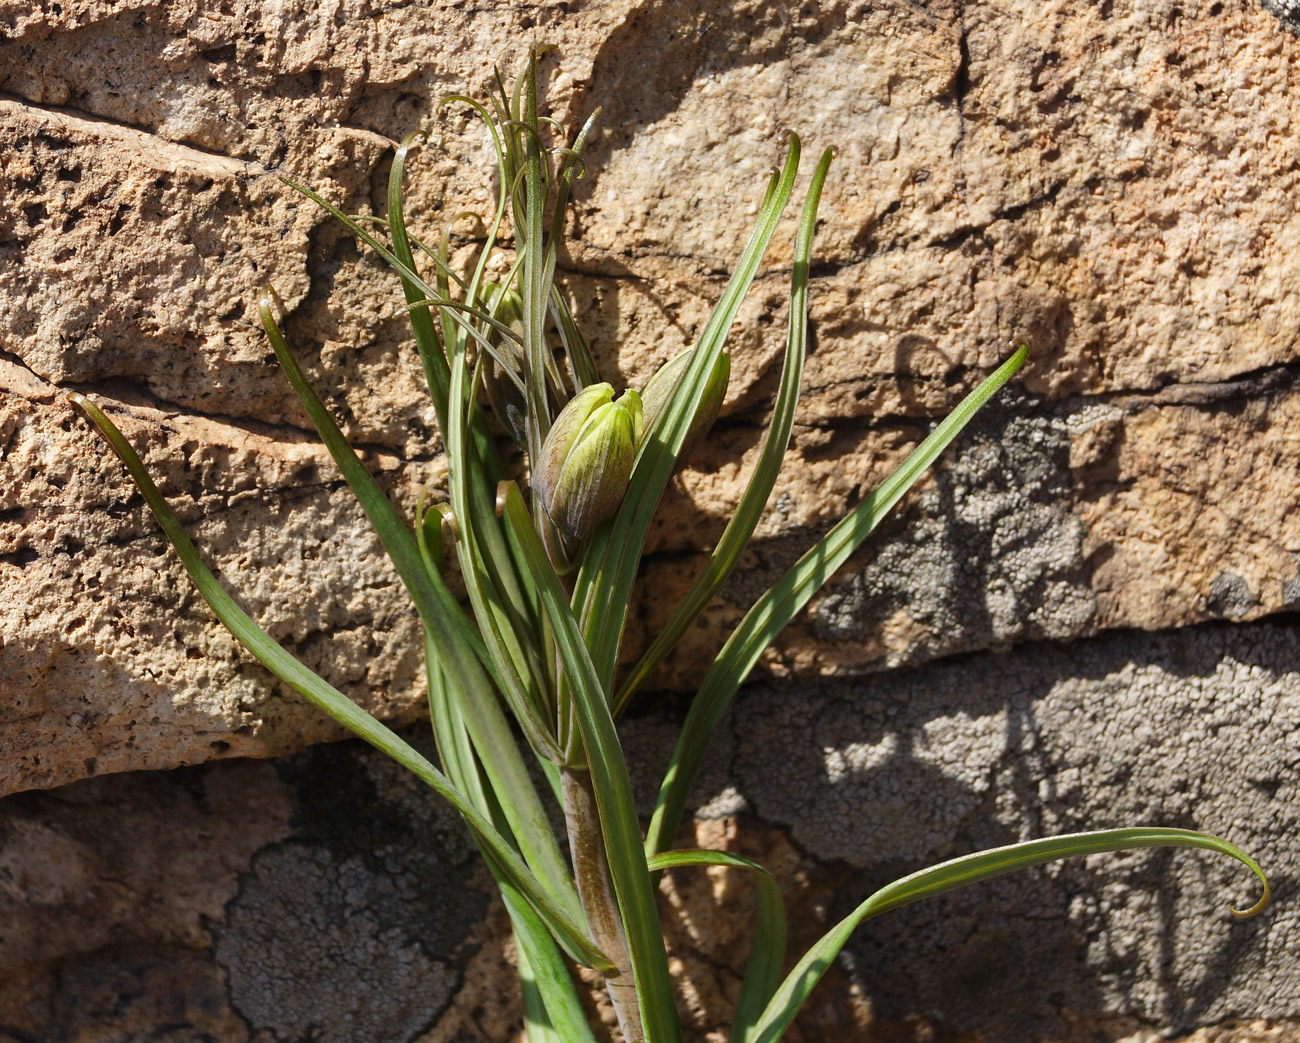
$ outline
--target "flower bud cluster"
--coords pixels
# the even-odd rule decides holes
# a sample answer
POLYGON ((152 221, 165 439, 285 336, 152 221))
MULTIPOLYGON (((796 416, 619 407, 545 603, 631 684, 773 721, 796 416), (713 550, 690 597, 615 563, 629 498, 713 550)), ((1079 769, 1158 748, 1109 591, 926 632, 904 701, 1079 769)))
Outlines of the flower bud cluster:
MULTIPOLYGON (((577 539, 589 537, 598 525, 614 514, 625 495, 642 438, 651 430, 668 403, 689 362, 689 350, 674 358, 657 372, 641 393, 629 389, 616 399, 612 385, 603 383, 587 386, 560 411, 544 443, 533 470, 533 487, 552 521, 564 535, 577 539)), ((719 412, 726 391, 730 367, 729 357, 723 352, 715 366, 704 395, 688 430, 680 457, 684 458, 704 437, 719 412)))
POLYGON ((533 486, 552 521, 567 537, 584 538, 615 512, 625 494, 643 429, 641 398, 637 392, 629 389, 615 401, 612 385, 603 382, 586 387, 565 406, 553 424, 534 467, 533 486))

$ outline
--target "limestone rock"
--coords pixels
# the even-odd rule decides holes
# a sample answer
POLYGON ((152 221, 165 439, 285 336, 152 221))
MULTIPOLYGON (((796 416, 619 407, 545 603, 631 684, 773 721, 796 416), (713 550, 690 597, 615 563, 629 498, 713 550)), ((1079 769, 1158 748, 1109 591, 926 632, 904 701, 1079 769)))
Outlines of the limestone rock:
MULTIPOLYGON (((846 868, 827 915, 845 915, 871 888, 912 869, 963 853, 1037 836, 1156 822, 1223 834, 1267 860, 1289 861, 1295 823, 1294 790, 1300 757, 1300 713, 1294 664, 1300 641, 1291 627, 1265 624, 1240 629, 1215 624, 1158 635, 1125 634, 1071 644, 1025 645, 1014 652, 904 670, 856 684, 842 681, 779 683, 756 686, 737 704, 724 756, 733 792, 717 811, 747 809, 769 822, 785 824, 795 845, 846 868)), ((1281 903, 1265 921, 1237 923, 1225 912, 1257 897, 1257 883, 1240 867, 1183 852, 1151 851, 1068 861, 910 908, 861 930, 848 947, 857 978, 885 1019, 917 1012, 1001 1039, 1030 1039, 1063 1031, 1061 1008, 1129 1015, 1175 1027, 1193 1027, 1240 1015, 1290 1017, 1300 990, 1295 961, 1270 956, 1295 916, 1281 903)))
MULTIPOLYGON (((886 523, 853 563, 816 599, 805 620, 788 629, 766 659, 769 670, 781 674, 868 670, 1025 640, 1062 639, 1112 627, 1165 628, 1216 617, 1240 620, 1295 608, 1300 594, 1300 516, 1296 503, 1300 456, 1300 395, 1289 370, 1213 385, 1177 384, 1157 392, 1050 403, 1037 396, 1009 392, 973 423, 947 464, 921 487, 903 521, 886 523)), ((750 573, 732 582, 710 611, 711 628, 691 632, 661 678, 674 687, 688 687, 710 660, 718 631, 735 624, 769 577, 790 566, 833 517, 825 504, 852 502, 870 492, 915 442, 914 428, 892 426, 845 438, 796 439, 760 542, 750 553, 750 573)), ((717 471, 684 475, 681 500, 716 498, 733 507, 727 491, 733 458, 754 447, 750 432, 731 427, 713 439, 705 461, 717 471)), ((661 629, 695 574, 678 556, 665 556, 648 566, 645 633, 661 629)), ((700 536, 681 525, 680 538, 698 547, 700 536)))
MULTIPOLYGON (((635 385, 697 334, 740 251, 767 171, 795 130, 809 151, 838 149, 817 245, 808 387, 790 462, 745 572, 655 683, 688 687, 746 601, 874 483, 1024 330, 1036 345, 1020 398, 1007 397, 764 665, 777 675, 855 672, 1026 640, 1264 616, 1297 598, 1295 332, 1300 325, 1300 148, 1295 135, 1300 42, 1251 2, 867 5, 844 1, 780 7, 743 0, 677 7, 647 3, 450 8, 291 7, 79 0, 42 8, 13 4, 0 39, 0 432, 0 734, 2 791, 47 786, 98 773, 285 751, 334 733, 250 666, 191 596, 120 471, 60 400, 65 387, 95 392, 118 412, 231 588, 273 632, 368 706, 399 720, 421 705, 416 629, 396 582, 318 448, 251 319, 256 292, 273 281, 292 310, 285 328, 326 397, 403 502, 438 471, 437 438, 391 277, 277 174, 305 180, 351 211, 382 210, 386 159, 396 141, 423 124, 431 140, 412 167, 411 221, 428 236, 453 214, 489 206, 488 151, 477 124, 439 96, 487 89, 492 60, 511 70, 534 39, 560 45, 547 67, 549 105, 570 124, 599 104, 606 108, 576 200, 564 269, 605 376, 635 385)), ((733 335, 734 383, 721 428, 665 504, 629 649, 663 614, 733 505, 776 381, 793 217, 776 243, 733 335)))
MULTIPOLYGON (((261 755, 342 734, 248 657, 192 590, 182 568, 105 447, 87 439, 84 426, 52 390, 29 379, 18 393, 0 389, 0 428, 7 440, 10 464, 26 461, 7 493, 16 503, 1 521, 8 574, 22 578, 0 608, 5 634, 0 670, 5 728, 5 789, 54 785, 72 777, 227 755, 261 755)), ((391 581, 376 538, 322 449, 295 429, 224 421, 142 405, 118 418, 185 519, 196 522, 199 544, 223 546, 218 572, 275 637, 360 702, 395 719, 411 713, 408 694, 423 666, 414 651, 418 624, 391 581), (268 541, 275 547, 273 563, 266 559, 268 541)), ((18 368, 0 360, 0 379, 18 368)), ((378 458, 381 471, 396 461, 378 458)))

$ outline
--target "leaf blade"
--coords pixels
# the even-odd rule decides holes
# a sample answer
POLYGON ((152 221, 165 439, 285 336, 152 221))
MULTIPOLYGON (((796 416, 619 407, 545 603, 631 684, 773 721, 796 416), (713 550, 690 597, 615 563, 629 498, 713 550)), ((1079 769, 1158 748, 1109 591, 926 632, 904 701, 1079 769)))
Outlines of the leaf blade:
POLYGON ((517 485, 503 482, 503 516, 508 520, 532 569, 574 697, 574 706, 596 797, 609 868, 625 928, 647 1043, 673 1043, 680 1039, 665 952, 629 776, 607 700, 566 595, 536 535, 517 485))
MULTIPOLYGON (((261 303, 263 324, 280 363, 323 442, 365 512, 405 586, 436 647, 440 665, 446 673, 469 726, 478 754, 495 788, 511 797, 502 803, 527 862, 574 919, 581 922, 581 906, 557 842, 497 699, 490 673, 496 666, 480 634, 471 624, 437 571, 428 568, 412 533, 346 439, 299 366, 271 314, 271 301, 265 297, 261 303)), ((453 401, 450 420, 454 429, 462 408, 453 401)))
POLYGON ((677 850, 653 856, 647 862, 652 872, 678 867, 695 866, 723 866, 746 869, 755 873, 758 887, 758 905, 754 936, 732 1025, 732 1043, 748 1043, 766 1006, 778 987, 786 945, 786 921, 783 897, 775 878, 761 864, 730 852, 710 850, 677 850))
POLYGON ((806 351, 808 278, 813 236, 820 196, 832 157, 831 149, 825 150, 815 170, 805 201, 796 238, 787 345, 772 420, 748 485, 701 574, 626 679, 615 699, 614 714, 616 718, 623 712, 638 688, 681 638, 731 574, 756 527, 777 478, 790 437, 802 381, 806 351))
POLYGON ((125 465, 194 585, 222 624, 263 665, 333 719, 407 768, 455 807, 478 838, 575 958, 605 964, 604 957, 586 936, 583 929, 546 890, 516 852, 467 796, 414 748, 283 649, 225 592, 199 555, 182 524, 152 480, 139 457, 111 420, 88 397, 74 392, 67 397, 93 423, 125 465))
POLYGON ((649 526, 687 434, 691 417, 702 398, 723 343, 769 245, 792 192, 800 158, 800 140, 792 135, 782 172, 773 175, 745 251, 695 347, 685 373, 654 429, 646 433, 623 504, 614 519, 599 531, 586 550, 574 594, 589 649, 602 684, 608 687, 611 683, 635 579, 649 526))
POLYGON ((813 945, 782 982, 759 1021, 753 1043, 776 1043, 855 929, 867 919, 921 899, 1022 868, 1068 857, 1146 847, 1195 847, 1226 854, 1250 868, 1264 886, 1264 895, 1247 911, 1232 910, 1237 917, 1254 916, 1268 903, 1270 893, 1267 878, 1257 863, 1241 849, 1217 837, 1196 831, 1168 828, 1129 828, 1065 835, 1011 845, 956 858, 903 877, 875 892, 813 945))

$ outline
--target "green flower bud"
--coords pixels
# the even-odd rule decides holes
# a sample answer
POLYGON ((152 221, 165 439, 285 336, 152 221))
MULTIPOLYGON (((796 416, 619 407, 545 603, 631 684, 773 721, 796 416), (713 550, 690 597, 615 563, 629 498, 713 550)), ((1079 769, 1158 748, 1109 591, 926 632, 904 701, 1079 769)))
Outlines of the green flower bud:
POLYGON ((612 385, 602 382, 585 388, 560 411, 541 449, 540 459, 534 462, 532 485, 552 521, 566 536, 582 539, 616 511, 626 492, 643 427, 641 397, 630 389, 615 401, 612 385))
MULTIPOLYGON (((724 351, 719 354, 696 413, 692 419, 678 459, 685 460, 704 437, 716 419, 725 397, 730 375, 730 356, 724 351)), ((644 415, 644 429, 649 431, 667 406, 678 383, 688 367, 691 351, 687 349, 662 366, 652 377, 641 393, 644 415)))

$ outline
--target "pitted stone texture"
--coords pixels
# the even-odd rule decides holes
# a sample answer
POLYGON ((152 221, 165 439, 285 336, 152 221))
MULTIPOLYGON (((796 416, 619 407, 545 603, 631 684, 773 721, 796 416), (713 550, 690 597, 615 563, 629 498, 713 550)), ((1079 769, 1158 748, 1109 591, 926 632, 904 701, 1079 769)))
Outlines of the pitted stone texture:
MULTIPOLYGON (((1294 375, 1300 322, 1299 41, 1252 2, 1105 2, 766 5, 753 0, 693 4, 397 6, 66 2, 0 4, 0 362, 5 386, 0 494, 0 680, 7 692, 0 791, 50 785, 98 772, 289 749, 330 733, 268 687, 194 603, 138 503, 56 392, 69 384, 129 406, 202 545, 258 617, 368 705, 396 718, 419 711, 418 637, 398 586, 324 458, 299 434, 306 420, 269 358, 256 321, 255 296, 272 281, 289 307, 284 329, 351 437, 374 451, 404 500, 437 470, 437 436, 392 280, 379 263, 275 175, 308 181, 349 212, 382 213, 388 156, 397 140, 424 124, 431 138, 410 164, 412 228, 431 239, 452 215, 493 205, 487 139, 461 105, 436 112, 442 94, 488 90, 494 61, 510 72, 535 41, 560 45, 546 64, 546 101, 569 127, 603 105, 561 263, 604 377, 635 384, 699 333, 743 247, 766 174, 794 130, 810 155, 833 143, 839 152, 824 199, 811 304, 813 346, 790 462, 737 591, 758 590, 875 483, 1025 330, 1036 344, 1023 399, 997 423, 1030 441, 1018 451, 981 443, 953 476, 923 487, 906 530, 894 525, 764 664, 778 674, 859 670, 1033 638, 1067 638, 1110 626, 1173 627, 1214 616, 1245 620, 1294 604, 1297 575, 1294 375), (1012 490, 1026 457, 1058 467, 1064 454, 1071 468, 1012 490), (320 471, 297 477, 285 461, 309 458, 320 471)), ((629 628, 630 650, 657 624, 732 510, 777 379, 794 214, 780 232, 733 332, 734 376, 722 427, 676 484, 653 534, 645 595, 629 628)), ((746 602, 718 602, 655 684, 689 688, 746 602)))
MULTIPOLYGON (((1025 640, 1070 638, 1108 627, 1163 628, 1216 617, 1242 620, 1300 605, 1300 485, 1300 393, 1289 370, 1250 380, 1214 385, 1175 385, 1154 394, 1072 399, 1054 405, 1012 389, 985 409, 903 510, 903 519, 889 519, 763 660, 777 674, 857 672, 1025 640)), ((760 526, 761 539, 722 594, 659 672, 660 686, 690 689, 742 613, 835 519, 827 504, 842 510, 869 494, 917 441, 916 427, 892 427, 867 433, 799 432, 773 497, 774 509, 760 526), (817 488, 817 496, 799 497, 800 486, 817 488)), ((734 422, 720 431, 700 455, 706 470, 684 473, 661 533, 679 550, 700 550, 718 536, 737 501, 729 497, 718 521, 708 530, 679 524, 689 502, 727 497, 742 450, 752 460, 755 435, 734 422)), ((703 562, 692 554, 673 554, 649 561, 642 616, 630 633, 633 650, 663 627, 703 562)))
MULTIPOLYGON (((18 394, 0 384, 0 437, 10 448, 4 467, 12 481, 0 496, 0 571, 5 577, 0 655, 0 725, 4 750, 0 787, 9 791, 146 765, 168 766, 223 755, 263 755, 340 735, 340 729, 254 663, 200 600, 110 450, 87 437, 86 425, 46 387, 30 379, 18 394)), ((377 540, 321 447, 296 431, 159 410, 136 400, 114 418, 137 448, 223 582, 271 634, 358 702, 387 717, 407 716, 421 668, 418 625, 408 604, 393 586, 377 540)), ((373 458, 379 472, 398 472, 399 460, 384 454, 373 458)), ((20 370, 0 359, 0 376, 20 370)))
POLYGON ((839 350, 822 351, 812 365, 813 387, 829 387, 809 406, 823 418, 936 408, 947 393, 944 378, 955 366, 990 365, 1016 328, 1029 329, 1052 364, 1033 377, 1033 389, 1067 392, 1156 387, 1171 380, 1219 380, 1295 356, 1297 276, 1289 260, 1300 236, 1293 200, 1296 144, 1286 139, 1295 117, 1296 42, 1253 6, 1088 4, 933 4, 924 9, 839 4, 803 5, 779 16, 758 4, 709 4, 690 19, 665 6, 640 8, 604 43, 593 72, 593 93, 608 79, 619 88, 600 97, 608 117, 581 226, 593 262, 650 276, 657 254, 685 254, 725 271, 749 231, 735 204, 756 199, 747 186, 779 157, 782 134, 791 130, 819 148, 834 142, 840 157, 825 199, 817 256, 837 266, 830 298, 839 350), (683 183, 708 185, 701 193, 664 190, 683 183))
POLYGON ((251 1025, 270 1030, 276 1039, 345 1042, 362 1039, 409 1041, 418 1038, 450 1001, 461 977, 454 956, 472 927, 482 919, 487 895, 465 887, 475 851, 457 816, 406 770, 371 750, 354 746, 304 753, 283 772, 301 798, 296 825, 302 836, 257 852, 216 933, 215 959, 227 972, 231 1004, 251 1025))
MULTIPOLYGON (((1210 853, 1153 851, 1092 858, 1014 875, 891 913, 861 927, 795 1024, 789 1043, 1007 1043, 1157 1043, 1294 1043, 1299 1017, 1294 889, 1299 637, 1268 622, 1149 635, 1115 634, 1055 648, 1039 645, 899 671, 866 687, 856 681, 758 685, 740 694, 695 795, 699 816, 680 830, 679 846, 730 849, 773 871, 788 902, 791 952, 800 952, 877 885, 916 867, 987 844, 1105 825, 1157 822, 1217 830, 1260 857, 1275 883, 1275 903, 1256 921, 1232 922, 1225 908, 1252 900, 1257 886, 1246 869, 1210 853)), ((521 1040, 521 1010, 505 915, 460 823, 424 786, 362 744, 351 741, 272 761, 235 761, 157 774, 127 773, 0 801, 0 1025, 21 1039, 129 1043, 295 1043, 334 1038, 402 1043, 500 1043, 521 1040)), ((660 905, 688 1043, 726 1040, 752 934, 753 874, 691 867, 665 875, 660 905)), ((664 766, 675 720, 661 711, 628 722, 623 735, 642 790, 664 766)), ((403 732, 417 746, 428 741, 422 725, 403 732)))

